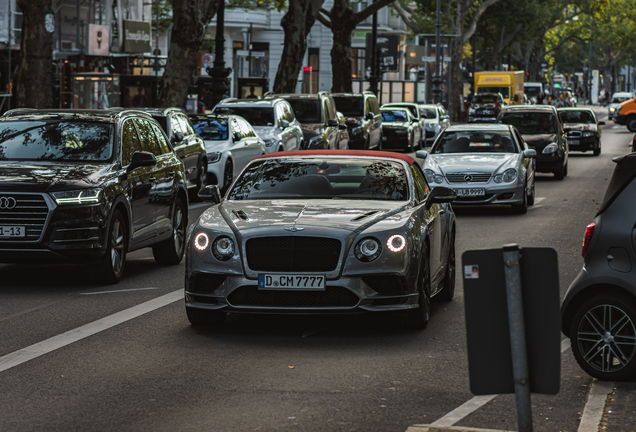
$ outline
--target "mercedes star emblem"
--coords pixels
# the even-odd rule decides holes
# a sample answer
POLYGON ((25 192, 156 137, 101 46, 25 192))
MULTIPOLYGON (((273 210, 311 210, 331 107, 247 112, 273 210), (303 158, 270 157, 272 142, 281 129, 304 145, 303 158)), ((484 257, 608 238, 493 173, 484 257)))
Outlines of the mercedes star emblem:
POLYGON ((469 174, 468 174, 464 176, 464 180, 467 182, 471 182, 473 180, 473 176, 469 174))

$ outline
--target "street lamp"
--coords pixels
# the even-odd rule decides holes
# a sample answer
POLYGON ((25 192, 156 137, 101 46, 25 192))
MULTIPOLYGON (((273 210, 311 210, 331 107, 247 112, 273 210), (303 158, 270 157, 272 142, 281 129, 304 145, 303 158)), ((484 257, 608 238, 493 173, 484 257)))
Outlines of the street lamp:
POLYGON ((441 0, 437 0, 436 23, 436 32, 435 39, 436 43, 435 50, 435 54, 436 58, 435 63, 435 73, 432 82, 433 86, 432 90, 434 103, 441 103, 443 90, 442 84, 444 83, 441 74, 441 66, 442 62, 441 53, 441 0))
POLYGON ((215 59, 212 68, 207 67, 206 71, 212 78, 211 95, 210 99, 212 108, 217 105, 220 101, 226 97, 228 90, 228 86, 227 79, 233 69, 226 68, 224 60, 224 18, 225 0, 222 0, 218 6, 217 15, 215 47, 215 59))

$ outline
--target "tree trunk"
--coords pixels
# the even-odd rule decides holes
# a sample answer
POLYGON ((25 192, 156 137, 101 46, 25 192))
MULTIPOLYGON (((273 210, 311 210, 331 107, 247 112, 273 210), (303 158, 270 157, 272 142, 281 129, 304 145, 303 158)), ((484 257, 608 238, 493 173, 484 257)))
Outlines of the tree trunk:
POLYGON ((173 27, 168 56, 157 103, 158 107, 169 107, 173 106, 185 108, 187 100, 188 90, 197 66, 197 53, 201 45, 208 23, 214 16, 221 0, 173 0, 173 27))
POLYGON ((17 82, 17 95, 15 103, 16 107, 45 108, 52 108, 54 100, 53 89, 54 85, 53 62, 52 50, 53 46, 54 18, 51 0, 18 0, 17 3, 23 14, 20 61, 17 82))
POLYGON ((325 0, 289 0, 289 7, 288 11, 281 20, 281 26, 284 30, 285 35, 283 52, 278 68, 274 83, 273 90, 276 93, 291 93, 295 92, 304 56, 307 49, 307 37, 316 20, 321 7, 325 0))
POLYGON ((351 8, 348 0, 335 0, 330 14, 333 39, 333 47, 331 51, 332 71, 333 76, 332 85, 332 93, 345 92, 349 93, 353 92, 352 85, 351 34, 354 31, 358 23, 354 13, 351 8))

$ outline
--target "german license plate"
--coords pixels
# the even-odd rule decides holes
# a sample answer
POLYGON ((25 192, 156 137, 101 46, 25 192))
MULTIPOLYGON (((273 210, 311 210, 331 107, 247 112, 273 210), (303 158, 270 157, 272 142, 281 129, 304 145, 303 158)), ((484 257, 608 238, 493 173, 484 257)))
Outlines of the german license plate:
POLYGON ((24 226, 8 226, 2 225, 4 226, 0 226, 0 237, 5 238, 18 238, 25 237, 26 230, 24 226))
POLYGON ((462 189, 456 189, 456 192, 458 196, 466 197, 483 196, 485 195, 485 189, 483 188, 464 188, 462 189))
POLYGON ((259 281, 258 285, 259 289, 268 290, 282 290, 289 289, 312 290, 325 290, 325 275, 289 274, 259 274, 259 281))
POLYGON ((578 145, 580 144, 580 140, 576 139, 577 140, 573 139, 569 139, 568 142, 568 144, 573 145, 578 145))

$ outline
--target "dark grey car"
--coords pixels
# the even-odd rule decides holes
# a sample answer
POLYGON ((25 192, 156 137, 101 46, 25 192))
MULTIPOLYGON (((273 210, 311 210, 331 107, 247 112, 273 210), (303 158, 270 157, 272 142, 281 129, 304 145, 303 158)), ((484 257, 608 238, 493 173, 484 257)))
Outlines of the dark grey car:
POLYGON ((636 153, 613 159, 617 164, 603 202, 593 222, 587 226, 583 244, 584 267, 568 289, 561 308, 563 333, 570 338, 574 355, 581 367, 590 375, 601 380, 624 380, 636 378, 636 228, 636 153))
POLYGON ((378 150, 382 149, 382 129, 380 111, 377 97, 371 92, 366 91, 362 94, 344 93, 338 93, 332 94, 337 110, 343 114, 349 133, 349 148, 354 149, 374 149, 378 150))

